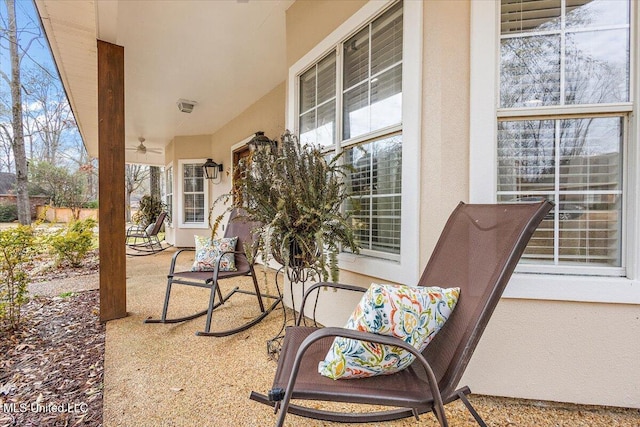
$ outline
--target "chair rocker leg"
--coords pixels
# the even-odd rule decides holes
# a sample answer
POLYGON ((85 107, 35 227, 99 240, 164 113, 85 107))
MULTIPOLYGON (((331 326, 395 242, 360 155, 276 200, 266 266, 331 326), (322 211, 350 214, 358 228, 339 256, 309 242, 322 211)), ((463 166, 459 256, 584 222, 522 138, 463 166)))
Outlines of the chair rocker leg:
POLYGON ((479 414, 475 409, 467 398, 466 395, 470 393, 469 387, 465 387, 465 388, 458 390, 457 393, 458 398, 461 400, 467 409, 471 414, 480 427, 488 427, 484 421, 479 414))
POLYGON ((143 323, 160 323, 167 324, 180 323, 186 321, 192 320, 196 318, 200 317, 208 313, 208 309, 198 312, 194 314, 178 318, 174 318, 168 319, 167 316, 168 309, 172 285, 172 277, 169 277, 166 290, 162 313, 160 319, 156 319, 150 318, 144 320, 143 323))
MULTIPOLYGON (((211 331, 210 326, 211 320, 209 315, 208 320, 204 331, 200 332, 196 332, 196 335, 201 336, 207 336, 220 337, 232 335, 248 329, 255 325, 264 319, 267 315, 271 313, 281 301, 281 297, 276 297, 264 294, 257 293, 260 302, 262 302, 261 297, 273 298, 274 301, 269 308, 265 309, 263 304, 260 304, 261 312, 254 318, 238 327, 222 331, 211 331)), ((244 291, 236 287, 218 303, 214 305, 213 309, 214 309, 229 299, 233 294, 238 293, 250 294, 253 295, 253 292, 244 291)))

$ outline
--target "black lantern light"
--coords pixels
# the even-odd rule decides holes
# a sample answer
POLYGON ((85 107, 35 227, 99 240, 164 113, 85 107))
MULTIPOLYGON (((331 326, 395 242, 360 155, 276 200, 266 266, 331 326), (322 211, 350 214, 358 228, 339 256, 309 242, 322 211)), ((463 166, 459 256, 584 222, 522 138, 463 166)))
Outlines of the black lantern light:
POLYGON ((210 158, 202 165, 205 175, 206 179, 214 180, 218 178, 218 172, 223 172, 223 165, 215 162, 210 158))
POLYGON ((257 131, 252 139, 247 143, 251 151, 255 151, 255 150, 269 147, 273 150, 276 146, 276 142, 272 140, 265 136, 263 131, 257 131))

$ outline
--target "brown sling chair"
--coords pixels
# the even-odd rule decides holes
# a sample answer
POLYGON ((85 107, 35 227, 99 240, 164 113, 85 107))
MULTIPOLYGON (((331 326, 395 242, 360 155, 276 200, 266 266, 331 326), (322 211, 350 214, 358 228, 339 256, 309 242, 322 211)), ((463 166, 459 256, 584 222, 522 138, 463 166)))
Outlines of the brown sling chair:
POLYGON ((231 253, 231 251, 221 253, 216 262, 214 271, 176 271, 176 264, 179 256, 194 249, 181 249, 173 255, 170 268, 162 313, 159 319, 148 318, 143 323, 177 323, 191 320, 206 314, 206 322, 204 331, 195 332, 200 336, 228 336, 246 330, 263 320, 281 301, 281 295, 277 296, 261 293, 254 269, 254 261, 257 250, 253 230, 257 224, 244 221, 239 210, 234 209, 231 213, 225 232, 224 237, 237 237, 236 250, 234 251, 236 271, 219 271, 220 262, 224 253, 231 253), (259 311, 257 315, 239 326, 219 331, 211 331, 212 317, 215 309, 221 306, 236 294, 246 294, 255 296, 259 311), (210 294, 208 308, 197 313, 183 317, 173 318, 167 317, 172 286, 176 284, 210 289, 210 294), (250 276, 253 283, 253 290, 248 291, 235 286, 225 297, 220 288, 220 280, 242 276, 250 276), (247 256, 245 248, 253 251, 252 256, 247 256), (265 303, 265 299, 271 302, 268 307, 265 303))
MULTIPOLYGON (((552 208, 552 203, 545 201, 538 203, 478 205, 460 203, 450 216, 419 282, 421 286, 460 287, 460 296, 456 307, 444 326, 422 353, 399 338, 334 327, 320 328, 294 326, 287 328, 272 388, 267 396, 252 391, 250 398, 273 407, 280 412, 276 425, 282 426, 287 413, 323 420, 342 422, 381 422, 413 416, 432 411, 442 427, 448 425, 443 405, 460 399, 481 427, 486 424, 465 396, 472 392, 465 386, 458 389, 458 384, 477 344, 530 238, 541 221, 552 208), (417 357, 408 368, 394 374, 358 379, 333 380, 318 374, 318 363, 323 360, 336 336, 402 347, 417 357), (386 411, 351 413, 334 412, 290 403, 291 399, 314 400, 383 405, 393 407, 386 411)), ((354 291, 366 291, 358 287, 331 283, 319 283, 309 288, 305 297, 325 286, 354 291)), ((299 313, 304 313, 304 302, 299 313)))

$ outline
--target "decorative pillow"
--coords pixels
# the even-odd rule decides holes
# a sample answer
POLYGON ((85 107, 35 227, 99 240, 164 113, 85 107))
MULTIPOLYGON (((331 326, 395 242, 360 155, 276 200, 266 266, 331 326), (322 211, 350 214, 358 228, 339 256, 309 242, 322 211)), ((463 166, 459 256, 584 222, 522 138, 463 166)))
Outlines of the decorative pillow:
MULTIPOLYGON (((421 352, 442 327, 455 307, 459 296, 459 288, 417 287, 373 283, 365 293, 346 324, 347 329, 357 330, 398 337, 421 352)), ((336 337, 325 359, 319 363, 318 372, 323 375, 334 379, 347 378, 361 378, 395 373, 409 366, 415 358, 411 353, 398 347, 378 344, 340 337, 336 337)))
POLYGON ((145 233, 147 236, 151 236, 151 232, 152 232, 155 225, 155 223, 150 223, 145 229, 145 233))
MULTIPOLYGON (((221 253, 227 251, 234 251, 237 243, 237 237, 214 239, 202 236, 195 236, 195 248, 196 252, 194 262, 191 271, 214 271, 217 259, 221 253)), ((233 253, 229 253, 223 255, 220 261, 219 271, 236 271, 235 261, 235 257, 233 253)))

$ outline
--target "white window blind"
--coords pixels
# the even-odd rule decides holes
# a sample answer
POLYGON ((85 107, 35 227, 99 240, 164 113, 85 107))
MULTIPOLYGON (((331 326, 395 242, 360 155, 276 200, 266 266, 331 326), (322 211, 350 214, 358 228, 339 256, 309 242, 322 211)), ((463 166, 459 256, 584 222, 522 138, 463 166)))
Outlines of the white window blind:
POLYGON ((555 209, 545 219, 534 235, 523 257, 523 262, 557 265, 581 263, 611 267, 621 267, 622 167, 622 138, 623 120, 619 117, 594 117, 579 119, 510 121, 500 122, 498 132, 498 201, 503 202, 525 202, 545 198, 555 203, 555 209))
POLYGON ((402 122, 402 3, 397 3, 380 17, 343 43, 344 62, 343 83, 343 110, 342 121, 343 125, 342 140, 348 140, 402 122))
POLYGON ((300 105, 299 126, 301 142, 317 144, 323 147, 335 146, 336 116, 336 53, 333 51, 307 71, 300 76, 300 90, 299 101, 300 105))
POLYGON ((523 257, 521 265, 609 267, 612 274, 622 274, 624 270, 623 244, 624 158, 630 95, 630 29, 628 0, 501 0, 500 92, 497 151, 497 197, 499 202, 530 201, 545 197, 555 203, 555 208, 545 219, 534 235, 523 257))
POLYGON ((362 253, 375 256, 384 252, 386 258, 397 260, 400 253, 402 188, 401 184, 402 162, 402 135, 398 133, 377 139, 367 139, 367 135, 381 129, 401 124, 402 120, 402 47, 403 37, 402 26, 402 2, 395 5, 343 43, 342 47, 344 60, 342 104, 342 137, 346 163, 352 166, 354 171, 348 179, 349 190, 353 193, 352 205, 345 208, 355 212, 353 217, 356 237, 361 246, 362 253), (355 145, 350 144, 349 140, 358 137, 365 140, 355 145))
POLYGON ((348 189, 353 196, 350 204, 346 208, 355 212, 353 217, 357 239, 361 245, 361 250, 366 253, 377 251, 393 254, 400 254, 401 195, 402 191, 401 171, 402 157, 401 135, 397 135, 380 140, 354 146, 345 151, 345 161, 353 166, 353 171, 347 178, 348 189))
POLYGON ((343 161, 353 167, 353 173, 347 175, 348 188, 353 194, 352 202, 345 209, 355 212, 352 218, 357 240, 361 245, 363 254, 395 260, 399 260, 401 231, 402 171, 402 90, 403 2, 397 2, 373 20, 337 45, 334 49, 298 77, 298 125, 302 142, 318 144, 327 150, 327 154, 344 151, 343 161), (337 61, 338 51, 342 52, 341 61, 337 61), (342 123, 341 129, 337 128, 336 123, 342 123))

